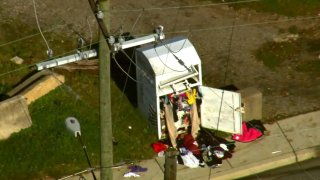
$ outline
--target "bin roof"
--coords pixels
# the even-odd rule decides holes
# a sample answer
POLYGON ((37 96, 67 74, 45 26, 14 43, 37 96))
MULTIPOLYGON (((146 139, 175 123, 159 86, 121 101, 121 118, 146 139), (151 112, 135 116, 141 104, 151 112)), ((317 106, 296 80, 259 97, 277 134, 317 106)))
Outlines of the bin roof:
POLYGON ((153 45, 148 45, 137 49, 137 52, 143 54, 144 58, 148 60, 156 76, 160 76, 164 74, 175 72, 185 72, 193 65, 197 65, 202 63, 193 45, 187 38, 183 37, 177 37, 167 40, 165 40, 155 46, 153 45), (175 56, 182 61, 184 65, 181 64, 175 57, 175 56))

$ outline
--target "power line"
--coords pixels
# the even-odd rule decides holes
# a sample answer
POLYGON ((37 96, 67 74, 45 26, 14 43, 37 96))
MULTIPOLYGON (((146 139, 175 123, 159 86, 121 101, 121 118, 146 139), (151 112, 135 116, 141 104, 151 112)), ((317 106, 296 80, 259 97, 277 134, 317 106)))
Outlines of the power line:
POLYGON ((131 31, 132 33, 136 25, 140 19, 144 11, 141 11, 136 19, 136 20, 133 25, 131 29, 131 31))
MULTIPOLYGON (((154 46, 155 53, 156 51, 157 56, 162 64, 164 65, 162 72, 160 77, 161 77, 160 81, 162 81, 164 77, 163 76, 164 73, 167 66, 166 65, 169 55, 169 53, 167 53, 166 59, 164 64, 163 62, 156 50, 154 46)), ((169 66, 168 68, 170 69, 169 66)))
MULTIPOLYGON (((235 11, 232 27, 230 37, 229 44, 228 55, 226 65, 225 75, 224 80, 224 84, 225 84, 227 77, 229 63, 231 51, 232 41, 233 40, 234 28, 236 17, 236 13, 235 11)), ((221 99, 218 117, 217 127, 216 128, 216 133, 219 129, 217 128, 219 128, 219 124, 221 116, 222 107, 224 96, 224 90, 222 90, 222 94, 221 99)))
POLYGON ((112 57, 116 64, 123 73, 127 75, 127 77, 128 77, 132 80, 138 83, 143 83, 141 82, 140 82, 135 79, 128 74, 121 66, 118 62, 116 58, 115 59, 115 55, 112 56, 112 57))
MULTIPOLYGON (((315 19, 316 20, 320 19, 320 16, 308 16, 310 17, 292 18, 281 20, 270 21, 260 22, 254 23, 240 24, 233 26, 220 26, 216 27, 200 28, 190 28, 185 30, 171 31, 166 32, 166 34, 172 34, 187 33, 196 32, 207 31, 222 30, 232 28, 245 27, 250 26, 254 26, 267 24, 286 23, 284 22, 298 21, 311 20, 315 19)), ((1 44, 0 43, 0 47, 1 47, 14 43, 31 38, 40 34, 41 33, 35 33, 18 39, 1 44)), ((65 24, 47 30, 42 32, 49 32, 54 30, 65 26, 69 24, 65 24)), ((146 35, 150 35, 145 33, 144 34, 140 34, 132 35, 130 36, 138 37, 146 35)), ((190 26, 190 24, 187 25, 190 26)), ((123 36, 126 37, 128 36, 123 36)))
MULTIPOLYGON (((210 92, 211 90, 218 98, 222 99, 222 96, 219 96, 214 90, 210 88, 210 92)), ((231 109, 236 110, 232 107, 234 106, 232 106, 228 103, 225 101, 224 100, 224 104, 231 108, 231 109)))
POLYGON ((224 76, 224 80, 223 82, 225 86, 226 84, 226 83, 228 72, 230 58, 231 54, 232 46, 234 31, 234 29, 236 18, 236 12, 235 12, 232 25, 230 36, 228 47, 228 54, 226 63, 226 67, 224 76))
MULTIPOLYGON (((209 31, 225 29, 234 28, 243 27, 252 26, 268 24, 285 23, 283 22, 298 21, 309 20, 316 19, 320 19, 320 16, 308 16, 310 17, 295 18, 291 18, 283 20, 268 21, 262 22, 253 23, 241 24, 236 25, 232 26, 233 25, 227 26, 210 27, 208 28, 195 28, 191 29, 192 32, 209 31)), ((166 32, 166 34, 174 34, 183 33, 187 33, 191 30, 178 30, 180 31, 176 31, 166 32)))
MULTIPOLYGON (((29 68, 36 65, 37 64, 45 61, 49 59, 44 59, 42 60, 41 60, 37 62, 24 67, 19 68, 9 71, 8 71, 4 73, 0 74, 0 77, 16 72, 29 68)), ((54 57, 52 57, 53 59, 58 58, 67 54, 69 54, 76 51, 77 49, 78 48, 74 49, 73 49, 64 53, 58 55, 54 57)), ((96 42, 95 42, 89 45, 83 46, 86 47, 91 47, 89 46, 97 44, 100 42, 98 41, 96 42)))
MULTIPOLYGON (((122 101, 124 94, 124 93, 126 89, 129 77, 130 76, 126 76, 125 83, 123 88, 122 91, 120 105, 119 103, 118 109, 121 109, 122 103, 124 101, 122 101)), ((130 59, 129 57, 130 62, 128 69, 128 73, 130 73, 132 64, 133 62, 134 64, 133 60, 132 60, 135 53, 135 51, 136 47, 133 48, 133 52, 132 54, 130 59)), ((136 19, 134 24, 133 25, 131 29, 131 31, 132 33, 137 23, 141 17, 143 13, 143 11, 141 12, 140 13, 136 19)), ((122 50, 125 55, 127 55, 125 52, 125 51, 122 50)), ((121 112, 119 111, 118 111, 119 113, 121 112)), ((128 57, 130 56, 126 56, 128 57)))
POLYGON ((92 42, 93 40, 93 36, 91 26, 87 15, 86 19, 88 26, 90 34, 90 44, 89 49, 91 49, 92 42))
MULTIPOLYGON (((131 64, 134 64, 139 71, 142 71, 146 76, 147 74, 147 73, 135 63, 133 59, 123 50, 120 51, 133 63, 131 64)), ((144 82, 139 82, 142 83, 144 82)))
MULTIPOLYGON (((164 66, 173 71, 178 72, 184 72, 184 70, 177 70, 170 67, 166 64, 168 57, 169 53, 168 54, 167 55, 166 62, 163 62, 163 61, 158 53, 156 49, 156 47, 154 47, 154 49, 156 53, 158 58, 164 66)), ((168 52, 171 52, 169 50, 168 50, 168 52)))
MULTIPOLYGON (((77 100, 81 99, 82 100, 81 96, 76 92, 72 89, 72 87, 67 85, 65 82, 61 81, 53 71, 54 70, 49 69, 49 71, 56 80, 62 85, 66 88, 67 92, 72 94, 76 99, 77 100)), ((86 103, 88 102, 82 101, 86 103)))
POLYGON ((187 36, 179 49, 178 47, 178 50, 174 51, 166 44, 162 42, 164 41, 160 40, 160 42, 164 44, 164 45, 167 49, 167 50, 173 54, 175 54, 179 52, 184 48, 185 44, 191 33, 190 28, 187 35, 187 36))
POLYGON ((33 65, 27 65, 29 66, 22 67, 9 71, 8 71, 4 73, 0 74, 0 77, 10 74, 15 72, 19 72, 20 71, 31 67, 35 65, 36 64, 31 64, 33 65))
MULTIPOLYGON (((189 67, 186 66, 184 61, 177 57, 175 54, 180 52, 183 49, 186 42, 190 34, 190 32, 187 37, 185 39, 182 45, 177 51, 173 51, 167 44, 163 43, 164 42, 160 40, 161 44, 162 42, 163 44, 168 51, 169 52, 173 55, 173 57, 177 60, 179 64, 183 66, 189 71, 191 71, 191 67, 192 65, 189 67)), ((157 52, 157 54, 158 58, 162 61, 158 54, 157 52)), ((156 48, 154 46, 154 48, 156 52, 156 48)), ((167 57, 166 61, 167 63, 168 55, 167 57)), ((172 70, 171 67, 170 69, 172 70)), ((163 73, 162 74, 163 76, 163 73)))
POLYGON ((93 170, 95 170, 107 168, 111 168, 120 167, 126 164, 130 164, 130 161, 129 163, 125 162, 121 162, 121 163, 116 164, 112 166, 105 167, 101 167, 89 168, 79 172, 73 174, 68 176, 66 176, 62 178, 58 179, 59 180, 63 180, 71 178, 75 176, 79 176, 82 177, 82 174, 87 173, 93 170))
MULTIPOLYGON (((31 34, 21 38, 7 42, 6 43, 0 44, 0 48, 1 47, 14 43, 24 40, 31 38, 40 34, 41 34, 40 31, 39 33, 31 34)), ((56 25, 55 27, 48 29, 44 31, 41 31, 44 33, 53 31, 53 30, 61 28, 69 24, 64 24, 62 25, 56 25)))
MULTIPOLYGON (((232 42, 233 38, 234 28, 236 17, 236 13, 235 11, 233 22, 230 36, 229 45, 227 61, 224 80, 224 84, 225 84, 227 77, 229 63, 231 51, 232 42)), ((220 99, 220 104, 218 116, 218 119, 215 134, 219 129, 219 125, 221 117, 222 107, 224 100, 224 90, 222 90, 222 95, 220 99)), ((211 175, 211 170, 210 168, 209 175, 209 180, 211 175)), ((230 106, 232 109, 234 108, 230 106)))
MULTIPOLYGON (((233 28, 238 28, 251 26, 255 26, 269 24, 273 24, 289 22, 301 21, 312 20, 316 20, 320 19, 320 16, 308 16, 310 17, 292 18, 282 20, 278 20, 261 22, 251 23, 238 24, 233 26, 232 25, 226 26, 222 26, 203 28, 192 28, 165 32, 167 34, 174 34, 189 33, 187 34, 193 33, 205 31, 211 31, 228 29, 233 28)), ((144 33, 139 34, 132 35, 130 36, 139 37, 144 36, 150 34, 144 33)), ((202 24, 197 24, 197 26, 201 25, 202 24)), ((185 26, 190 26, 190 24, 189 24, 185 26)), ((127 36, 122 36, 125 37, 129 37, 127 36)))
MULTIPOLYGON (((169 70, 170 69, 177 72, 184 72, 182 71, 178 71, 168 66, 167 66, 167 62, 169 55, 169 54, 168 52, 166 58, 165 62, 163 62, 156 49, 156 46, 154 46, 154 49, 160 61, 164 66, 163 71, 162 69, 161 80, 162 80, 164 72, 165 72, 165 70, 166 66, 169 70)), ((179 49, 180 50, 175 51, 171 50, 170 47, 161 40, 159 41, 164 44, 164 45, 168 51, 169 53, 170 51, 172 55, 179 61, 179 59, 173 54, 176 53, 180 52, 183 48, 190 34, 190 32, 189 32, 182 45, 179 49)), ((186 69, 188 69, 187 66, 186 69)))
MULTIPOLYGON (((4 73, 0 74, 0 77, 16 72, 29 68, 36 65, 37 64, 41 62, 43 62, 49 59, 45 59, 37 62, 24 67, 18 68, 11 71, 8 71, 4 73)), ((77 47, 76 49, 72 49, 71 51, 66 52, 62 54, 60 54, 52 58, 54 59, 62 56, 68 54, 77 50, 77 47)), ((126 51, 122 51, 135 66, 141 70, 142 70, 142 69, 138 67, 132 59, 132 58, 129 57, 125 52, 126 51)), ((97 42, 91 43, 89 45, 83 46, 86 47, 91 47, 91 46, 99 43, 99 41, 95 41, 97 42)), ((127 72, 122 69, 121 66, 118 67, 121 69, 127 74, 127 72)), ((137 82, 134 78, 130 77, 132 78, 129 78, 137 82)), ((117 65, 119 65, 117 61, 116 60, 117 65)), ((106 40, 108 39, 103 39, 106 40)))
MULTIPOLYGON (((125 92, 127 85, 129 77, 127 75, 126 78, 124 86, 122 90, 122 93, 120 98, 120 102, 118 108, 120 110, 123 103, 124 92, 125 92)), ((128 72, 130 72, 132 64, 132 62, 130 62, 128 70, 128 72)), ((134 48, 131 58, 134 56, 135 52, 135 48, 134 48)), ((119 116, 120 111, 117 111, 118 113, 119 116)))
POLYGON ((51 53, 53 53, 51 48, 50 48, 48 43, 45 37, 42 32, 39 22, 39 20, 37 14, 36 5, 35 0, 32 0, 33 4, 33 7, 36 21, 38 29, 47 47, 47 53, 50 58, 51 58, 53 54, 51 53))
MULTIPOLYGON (((231 28, 242 27, 258 25, 269 24, 276 23, 280 23, 292 21, 299 21, 306 20, 319 19, 320 17, 318 16, 309 16, 311 17, 295 18, 287 19, 285 20, 269 21, 257 23, 242 24, 231 26, 224 26, 208 28, 201 28, 195 29, 183 30, 171 32, 166 32, 167 34, 180 33, 190 33, 192 30, 192 32, 207 31, 217 30, 231 28)), ((41 34, 39 33, 31 35, 15 40, 0 45, 0 47, 13 43, 30 38, 36 35, 41 34)), ((10 71, 0 74, 0 77, 15 72, 28 68, 38 63, 36 63, 25 67, 23 67, 10 71)), ((59 56, 55 56, 58 57, 64 55, 73 51, 77 49, 75 49, 71 51, 63 54, 60 54, 59 56)), ((46 32, 53 30, 57 28, 57 27, 46 31, 46 32)), ((132 35, 135 36, 142 36, 143 34, 139 35, 132 35)), ((91 45, 96 44, 99 42, 94 42, 96 43, 90 44, 91 45)))
POLYGON ((111 13, 131 12, 141 11, 145 11, 162 10, 178 9, 193 8, 203 7, 216 6, 224 5, 239 4, 245 3, 258 2, 262 0, 244 0, 242 1, 226 2, 218 3, 214 3, 198 5, 181 6, 163 7, 154 7, 146 8, 132 9, 128 9, 120 10, 122 9, 116 10, 111 10, 111 13))

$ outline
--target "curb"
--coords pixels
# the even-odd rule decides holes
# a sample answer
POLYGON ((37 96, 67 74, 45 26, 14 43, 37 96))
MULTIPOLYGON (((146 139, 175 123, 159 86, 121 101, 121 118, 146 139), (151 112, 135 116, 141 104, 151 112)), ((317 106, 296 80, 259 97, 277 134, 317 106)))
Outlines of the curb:
POLYGON ((307 160, 318 157, 320 156, 320 146, 315 147, 296 151, 294 154, 293 152, 284 154, 277 157, 265 160, 247 165, 244 165, 240 167, 234 168, 224 171, 212 174, 210 179, 218 180, 233 179, 244 177, 255 174, 274 169, 293 164, 297 162, 299 162, 307 160))

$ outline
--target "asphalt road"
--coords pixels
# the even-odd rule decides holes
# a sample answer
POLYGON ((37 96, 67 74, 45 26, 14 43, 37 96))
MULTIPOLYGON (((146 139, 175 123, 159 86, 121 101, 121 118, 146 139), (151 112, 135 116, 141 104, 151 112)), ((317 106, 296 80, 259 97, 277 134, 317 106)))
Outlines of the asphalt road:
POLYGON ((320 178, 320 158, 316 158, 316 159, 309 160, 298 164, 298 163, 292 165, 277 169, 269 171, 255 175, 249 176, 251 177, 242 178, 242 180, 252 180, 256 179, 271 180, 288 180, 286 179, 295 180, 315 180, 315 179, 319 180, 320 178))

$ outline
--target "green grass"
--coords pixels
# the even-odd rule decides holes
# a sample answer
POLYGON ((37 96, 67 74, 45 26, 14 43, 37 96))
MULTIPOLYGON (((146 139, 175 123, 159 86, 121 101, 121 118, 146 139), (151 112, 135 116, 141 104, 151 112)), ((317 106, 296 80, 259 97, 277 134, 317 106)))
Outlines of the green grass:
POLYGON ((295 67, 295 70, 313 75, 320 75, 320 64, 318 58, 320 51, 320 39, 312 35, 316 34, 314 29, 300 29, 295 26, 290 26, 287 30, 281 29, 281 34, 286 33, 291 33, 298 34, 299 38, 295 41, 281 42, 282 43, 270 41, 264 44, 258 49, 254 53, 257 59, 263 62, 263 64, 272 70, 276 70, 279 66, 280 68, 284 62, 294 61, 291 67, 295 67))
POLYGON ((301 72, 305 72, 313 74, 320 74, 320 61, 318 60, 313 60, 311 61, 306 62, 299 64, 296 68, 297 70, 301 72))
MULTIPOLYGON (((82 148, 75 138, 66 129, 64 123, 65 118, 69 116, 74 116, 80 121, 81 125, 83 138, 86 145, 89 156, 94 166, 99 166, 100 156, 100 133, 99 110, 99 77, 97 71, 79 71, 69 72, 61 70, 54 71, 65 75, 68 86, 62 86, 36 101, 29 106, 30 115, 33 123, 31 127, 14 134, 9 139, 0 141, 0 179, 29 179, 40 178, 46 176, 57 178, 87 169, 88 167, 82 148)), ((122 92, 112 80, 111 86, 112 104, 113 137, 120 143, 114 146, 114 163, 125 161, 138 161, 142 159, 148 159, 154 156, 151 146, 152 142, 156 141, 156 135, 154 130, 150 128, 146 120, 141 116, 136 108, 132 106, 126 96, 122 96, 122 92), (133 126, 130 131, 127 126, 133 126)), ((25 67, 40 61, 47 59, 46 52, 46 47, 41 36, 35 36, 31 38, 2 46, 0 46, 0 74, 21 68, 25 69, 8 74, 0 76, 0 98, 4 97, 7 92, 33 70, 25 67), (21 57, 26 61, 21 65, 17 65, 9 60, 16 55, 21 57)), ((34 29, 28 29, 28 25, 16 21, 16 23, 8 24, 0 23, 3 31, 0 32, 0 45, 8 42, 38 32, 34 29), (20 30, 24 27, 24 31, 20 30)), ((76 40, 59 34, 49 33, 45 33, 46 38, 50 42, 50 46, 54 51, 54 55, 62 54, 67 51, 76 47, 76 40)))
MULTIPOLYGON (((15 42, 15 40, 34 34, 39 32, 33 28, 29 28, 29 25, 22 22, 18 20, 15 20, 10 23, 6 23, 0 22, 0 27, 2 27, 0 34, 0 74, 6 73, 10 71, 18 69, 23 69, 10 74, 4 76, 0 76, 1 84, 8 84, 11 86, 15 85, 21 78, 26 76, 31 72, 30 68, 37 63, 48 59, 46 52, 47 48, 44 41, 40 35, 34 36, 15 42), (9 60, 14 57, 18 56, 25 60, 22 65, 18 65, 9 60)), ((44 33, 48 42, 50 46, 54 51, 54 56, 60 54, 64 54, 66 51, 66 49, 74 49, 76 42, 76 40, 73 41, 71 38, 55 33, 44 33)))
POLYGON ((288 32, 292 34, 298 34, 299 32, 299 30, 297 26, 295 25, 293 25, 288 28, 288 32))
POLYGON ((320 51, 320 39, 308 39, 306 40, 307 42, 307 51, 311 53, 316 53, 320 51))
POLYGON ((1 179, 30 179, 47 175, 55 177, 59 177, 65 174, 71 173, 76 170, 86 167, 86 161, 83 155, 82 149, 76 139, 66 131, 64 123, 65 118, 69 116, 74 116, 78 118, 82 126, 82 131, 92 163, 97 165, 99 157, 99 135, 96 129, 99 129, 98 116, 98 111, 85 104, 81 101, 76 100, 62 89, 57 89, 29 106, 29 110, 32 118, 33 123, 31 127, 13 135, 8 139, 0 142, 0 163, 1 161, 0 176, 1 179))
MULTIPOLYGON (((80 122, 83 136, 91 161, 94 166, 99 166, 100 148, 100 139, 99 106, 94 104, 97 100, 98 93, 89 94, 98 87, 88 88, 76 89, 77 85, 74 84, 72 90, 62 87, 55 90, 31 104, 29 108, 33 123, 31 127, 14 134, 8 139, 0 142, 0 179, 29 179, 47 176, 57 178, 89 168, 81 147, 73 135, 66 130, 64 123, 65 118, 69 116, 75 116, 80 122), (78 98, 74 95, 81 94, 78 98), (86 100, 85 96, 90 100, 86 100)), ((119 143, 114 146, 114 162, 129 161, 136 161, 144 159, 152 158, 154 154, 150 145, 156 138, 154 131, 148 127, 146 120, 140 116, 136 109, 131 106, 126 97, 122 97, 120 90, 112 82, 112 100, 113 134, 115 138, 119 143), (132 130, 127 129, 129 125, 132 126, 132 130)), ((97 75, 78 72, 75 79, 85 79, 80 83, 89 83, 87 86, 97 83, 97 75)))
POLYGON ((274 70, 281 65, 284 61, 289 60, 293 58, 294 53, 298 51, 297 47, 293 43, 287 42, 278 43, 274 42, 269 42, 267 43, 266 43, 260 48, 255 52, 257 59, 262 61, 264 65, 271 69, 272 70, 274 70))
POLYGON ((273 54, 275 53, 269 52, 258 51, 256 57, 257 55, 257 58, 263 61, 263 64, 273 70, 275 70, 276 67, 279 66, 279 65, 281 61, 276 57, 277 56, 273 54))

